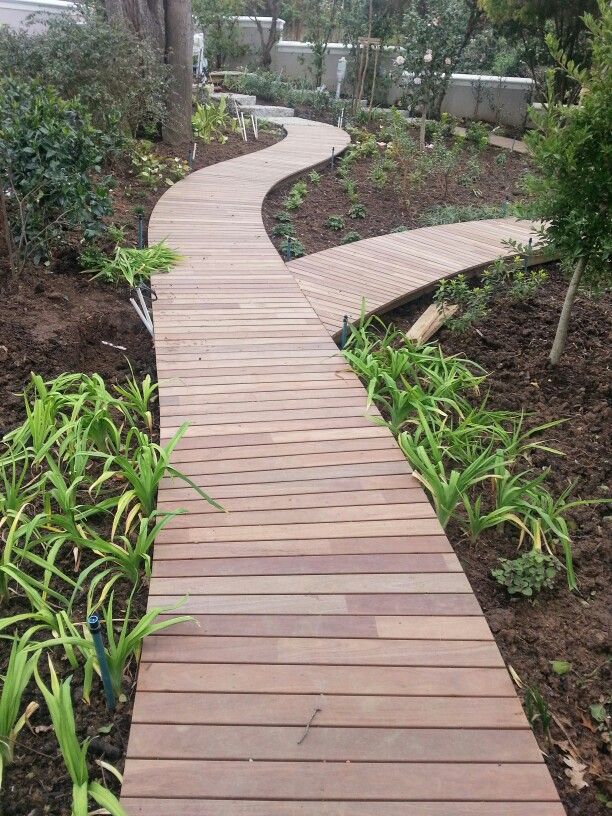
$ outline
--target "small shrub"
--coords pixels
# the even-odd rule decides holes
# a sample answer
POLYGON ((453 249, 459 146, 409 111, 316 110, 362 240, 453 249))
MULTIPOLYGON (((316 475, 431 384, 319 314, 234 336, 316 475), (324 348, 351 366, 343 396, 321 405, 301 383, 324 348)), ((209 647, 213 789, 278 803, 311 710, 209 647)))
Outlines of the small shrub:
POLYGON ((366 208, 363 204, 359 203, 355 203, 350 207, 349 212, 349 217, 352 219, 365 219, 367 214, 366 208))
POLYGON ((489 143, 489 131, 483 122, 475 121, 470 121, 466 128, 465 138, 470 143, 479 151, 485 150, 489 143))
POLYGON ((278 211, 274 216, 275 220, 280 223, 291 223, 292 219, 291 215, 285 211, 278 211))
POLYGON ((543 269, 517 269, 512 277, 509 288, 509 294, 510 298, 516 301, 521 301, 530 299, 542 286, 548 279, 548 273, 543 269))
POLYGON ((280 248, 281 252, 286 259, 289 260, 301 257, 305 255, 305 249, 302 243, 296 238, 292 238, 291 236, 287 236, 281 244, 280 248))
POLYGON ((500 558, 500 567, 492 570, 492 575, 499 584, 505 587, 510 595, 522 595, 526 597, 532 597, 544 589, 549 589, 553 587, 558 568, 558 562, 551 556, 537 550, 533 549, 512 560, 500 558))
POLYGON ((457 123, 457 119, 446 112, 443 112, 438 121, 428 120, 426 124, 426 138, 432 141, 439 140, 453 136, 457 123))
POLYGON ((472 187, 481 175, 481 166, 477 155, 472 155, 468 160, 464 169, 463 173, 460 174, 458 178, 458 183, 465 187, 472 187))
POLYGON ((321 176, 318 172, 314 170, 310 172, 308 177, 311 183, 315 184, 313 185, 318 185, 320 182, 322 177, 321 176))
POLYGON ((396 227, 391 230, 392 233, 400 233, 404 232, 409 231, 409 228, 404 225, 401 225, 396 227))
POLYGON ((138 140, 133 143, 131 155, 131 161, 138 178, 151 188, 156 189, 162 185, 170 186, 186 176, 189 168, 187 163, 177 157, 172 158, 160 156, 155 153, 153 143, 147 140, 138 140))
POLYGON ((299 208, 305 200, 308 190, 306 183, 302 181, 295 183, 291 188, 288 195, 283 202, 283 206, 288 210, 294 210, 299 208))
POLYGON ((196 109, 192 117, 192 124, 194 135, 205 143, 209 143, 214 139, 221 143, 225 143, 228 138, 227 133, 237 131, 237 121, 228 113, 226 97, 222 97, 218 104, 212 103, 196 104, 196 109))
POLYGON ((284 221, 276 224, 273 229, 272 233, 274 237, 282 237, 295 236, 295 227, 291 221, 284 221))
POLYGON ((508 152, 502 149, 495 157, 495 164, 500 167, 504 167, 507 163, 508 157, 508 152))
POLYGON ((344 219, 340 216, 330 216, 325 222, 325 226, 330 229, 334 231, 340 231, 345 228, 345 223, 344 219))
POLYGON ((378 163, 370 172, 369 177, 372 183, 376 189, 382 190, 386 186, 388 179, 388 174, 386 170, 378 163))
POLYGON ((348 231, 343 237, 340 244, 347 244, 361 240, 362 236, 356 231, 348 231))
POLYGON ((358 192, 356 183, 352 180, 348 178, 345 178, 340 181, 341 186, 345 191, 348 197, 350 202, 355 203, 358 199, 358 192))

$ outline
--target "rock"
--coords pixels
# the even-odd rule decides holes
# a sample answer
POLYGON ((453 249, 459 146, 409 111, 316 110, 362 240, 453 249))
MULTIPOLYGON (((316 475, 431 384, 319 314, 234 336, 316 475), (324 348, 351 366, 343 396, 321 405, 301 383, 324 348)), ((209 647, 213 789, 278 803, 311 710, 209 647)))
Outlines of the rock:
POLYGON ((0 362, 5 362, 8 358, 8 350, 6 346, 2 345, 0 345, 0 362))
POLYGON ((55 303, 64 304, 68 304, 70 300, 66 296, 56 291, 52 291, 47 295, 47 299, 55 303))
POLYGON ((602 523, 608 526, 612 526, 612 515, 607 515, 602 517, 602 523))

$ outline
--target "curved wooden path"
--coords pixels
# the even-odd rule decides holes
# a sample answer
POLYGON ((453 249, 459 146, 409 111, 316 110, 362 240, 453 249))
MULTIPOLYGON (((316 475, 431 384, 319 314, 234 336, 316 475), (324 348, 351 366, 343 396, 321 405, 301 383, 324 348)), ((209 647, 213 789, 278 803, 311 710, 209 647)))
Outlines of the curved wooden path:
POLYGON ((192 514, 177 519, 157 539, 149 605, 185 602, 196 621, 147 639, 141 663, 123 786, 123 804, 132 816, 560 816, 563 810, 492 636, 458 561, 391 434, 365 417, 365 392, 267 237, 261 218, 261 201, 273 184, 345 147, 347 135, 331 127, 293 118, 286 123, 287 139, 271 148, 201 170, 170 189, 156 207, 149 230, 151 240, 165 239, 185 256, 180 268, 153 281, 159 298, 154 304, 162 437, 166 441, 184 420, 192 423, 173 460, 230 511, 216 512, 177 482, 165 481, 158 496, 161 509, 183 504, 192 514))
POLYGON ((364 300, 366 314, 389 310, 430 290, 442 279, 463 272, 473 272, 503 255, 513 254, 502 242, 510 237, 526 245, 533 231, 530 222, 509 218, 477 221, 430 227, 380 236, 328 249, 291 261, 287 265, 327 329, 334 337, 340 332, 344 314, 353 322, 359 318, 364 300))

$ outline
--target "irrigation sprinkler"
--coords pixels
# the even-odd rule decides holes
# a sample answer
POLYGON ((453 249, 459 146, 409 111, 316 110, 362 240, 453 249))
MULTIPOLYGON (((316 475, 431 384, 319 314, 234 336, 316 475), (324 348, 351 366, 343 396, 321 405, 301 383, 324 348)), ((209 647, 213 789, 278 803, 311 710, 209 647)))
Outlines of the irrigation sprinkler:
POLYGON ((107 708, 112 711, 115 707, 115 697, 110 676, 107 659, 102 638, 100 619, 98 615, 92 614, 87 619, 88 627, 91 634, 100 670, 103 685, 107 708))
POLYGON ((137 249, 143 249, 144 245, 144 213, 138 213, 137 232, 137 249))
POLYGON ((527 274, 529 264, 529 260, 533 253, 533 240, 530 236, 528 243, 528 248, 524 255, 524 270, 527 274))
POLYGON ((331 165, 330 165, 332 170, 334 169, 335 157, 335 147, 332 146, 331 159, 331 165))
POLYGON ((340 350, 343 350, 345 348, 348 338, 348 315, 344 315, 342 325, 340 344, 340 350))

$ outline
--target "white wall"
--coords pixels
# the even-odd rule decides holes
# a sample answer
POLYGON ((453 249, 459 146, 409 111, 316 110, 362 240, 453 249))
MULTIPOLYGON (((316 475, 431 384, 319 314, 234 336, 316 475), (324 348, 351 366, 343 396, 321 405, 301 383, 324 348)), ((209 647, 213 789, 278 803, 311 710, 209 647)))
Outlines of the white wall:
MULTIPOLYGON (((498 124, 520 127, 525 124, 529 105, 533 102, 534 84, 532 80, 525 78, 453 74, 443 104, 442 109, 457 117, 476 119, 498 124)), ((272 54, 272 70, 288 77, 308 80, 313 79, 313 62, 311 45, 303 42, 288 41, 282 40, 282 25, 281 30, 281 39, 274 48, 272 54)), ((239 24, 241 41, 249 47, 249 54, 239 62, 243 65, 251 67, 257 63, 257 52, 260 40, 255 21, 249 17, 240 17, 239 24)), ((324 83, 328 89, 335 90, 337 64, 341 56, 349 57, 350 48, 341 43, 329 43, 325 58, 324 83)), ((389 90, 388 104, 396 102, 401 95, 401 88, 395 82, 389 90)), ((388 66, 397 52, 395 48, 385 48, 381 58, 383 66, 388 66)), ((271 18, 260 18, 264 31, 268 30, 271 18)), ((235 64, 227 67, 239 67, 235 64)))
MULTIPOLYGON (((0 0, 0 25, 5 24, 13 28, 18 28, 24 25, 31 14, 38 13, 51 14, 69 10, 73 7, 73 3, 66 0, 0 0)), ((34 30, 44 27, 44 22, 42 19, 33 26, 34 30)))

